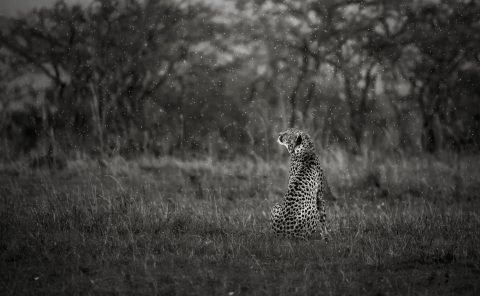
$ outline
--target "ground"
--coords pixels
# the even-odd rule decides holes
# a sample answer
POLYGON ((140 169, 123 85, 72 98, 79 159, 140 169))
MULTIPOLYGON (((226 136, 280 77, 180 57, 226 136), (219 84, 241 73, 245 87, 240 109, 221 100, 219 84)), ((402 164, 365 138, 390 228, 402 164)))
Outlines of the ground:
POLYGON ((0 169, 0 295, 51 294, 230 295, 372 295, 412 294, 431 295, 478 295, 480 272, 480 196, 480 157, 429 156, 417 157, 393 156, 387 159, 332 153, 323 156, 322 161, 338 199, 328 202, 332 233, 329 245, 320 240, 298 241, 274 238, 269 229, 269 208, 281 199, 288 177, 288 161, 285 157, 268 163, 256 160, 216 161, 207 159, 184 161, 168 158, 140 158, 128 161, 118 157, 99 162, 83 159, 69 161, 66 169, 59 171, 32 169, 21 163, 5 164, 0 169))

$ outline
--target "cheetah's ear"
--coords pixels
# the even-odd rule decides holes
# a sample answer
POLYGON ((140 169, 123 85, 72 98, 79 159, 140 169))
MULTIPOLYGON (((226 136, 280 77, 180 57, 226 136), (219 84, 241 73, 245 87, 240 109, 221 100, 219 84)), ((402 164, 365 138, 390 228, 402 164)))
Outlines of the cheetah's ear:
POLYGON ((295 142, 295 147, 301 144, 302 142, 302 138, 300 134, 298 134, 295 142))

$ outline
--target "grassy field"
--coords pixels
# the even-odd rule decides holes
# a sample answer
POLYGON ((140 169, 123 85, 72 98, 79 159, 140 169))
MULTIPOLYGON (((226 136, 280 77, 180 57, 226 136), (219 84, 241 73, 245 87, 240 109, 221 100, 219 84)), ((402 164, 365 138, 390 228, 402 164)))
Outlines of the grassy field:
POLYGON ((338 199, 327 202, 332 231, 330 243, 326 245, 322 240, 296 241, 276 238, 269 232, 269 208, 282 198, 288 176, 287 158, 269 163, 247 160, 224 162, 209 160, 183 161, 165 158, 160 159, 142 158, 130 161, 114 158, 101 163, 85 160, 70 161, 67 168, 61 171, 33 170, 19 163, 3 165, 0 171, 0 295, 42 294, 247 295, 453 295, 480 295, 480 157, 391 157, 387 159, 376 159, 367 156, 353 157, 340 153, 331 153, 323 156, 326 173, 338 199))

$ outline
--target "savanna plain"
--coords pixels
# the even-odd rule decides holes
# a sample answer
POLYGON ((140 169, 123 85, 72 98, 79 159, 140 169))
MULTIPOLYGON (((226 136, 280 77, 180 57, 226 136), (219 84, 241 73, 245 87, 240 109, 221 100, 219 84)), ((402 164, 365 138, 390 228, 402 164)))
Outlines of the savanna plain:
POLYGON ((306 242, 277 238, 269 230, 269 212, 271 207, 282 199, 288 178, 288 160, 285 155, 270 161, 251 159, 220 161, 211 159, 183 160, 172 158, 141 157, 131 160, 117 157, 96 161, 81 157, 67 162, 66 168, 55 170, 29 167, 26 162, 3 164, 0 170, 0 295, 42 294, 199 295, 479 295, 480 272, 480 157, 464 155, 381 156, 367 155, 353 156, 337 151, 323 153, 321 157, 324 168, 336 198, 327 201, 331 231, 329 244, 315 237, 306 242))

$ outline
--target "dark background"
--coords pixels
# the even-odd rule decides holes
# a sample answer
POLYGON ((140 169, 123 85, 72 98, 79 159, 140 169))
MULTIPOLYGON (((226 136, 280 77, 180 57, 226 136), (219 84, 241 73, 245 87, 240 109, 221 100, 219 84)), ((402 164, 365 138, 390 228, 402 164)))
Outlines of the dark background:
POLYGON ((309 130, 319 148, 341 148, 356 154, 363 151, 419 153, 443 151, 470 152, 479 150, 480 110, 478 103, 480 92, 480 2, 476 1, 329 1, 96 1, 73 5, 62 2, 1 18, 0 51, 0 125, 2 157, 8 159, 24 155, 71 155, 72 151, 90 154, 119 154, 124 156, 145 153, 157 155, 206 155, 220 157, 247 155, 267 159, 280 151, 275 143, 276 133, 291 126, 309 130))

